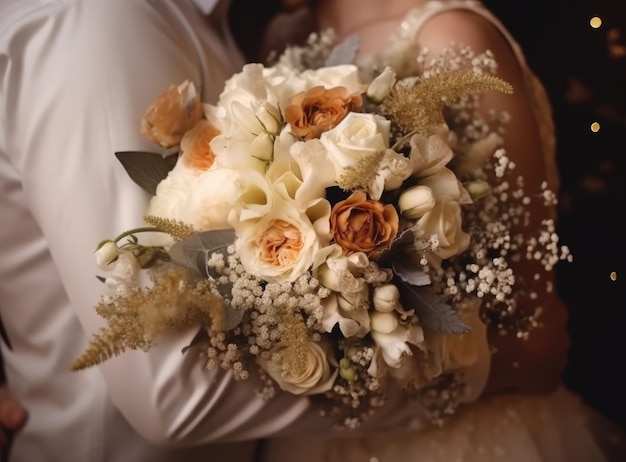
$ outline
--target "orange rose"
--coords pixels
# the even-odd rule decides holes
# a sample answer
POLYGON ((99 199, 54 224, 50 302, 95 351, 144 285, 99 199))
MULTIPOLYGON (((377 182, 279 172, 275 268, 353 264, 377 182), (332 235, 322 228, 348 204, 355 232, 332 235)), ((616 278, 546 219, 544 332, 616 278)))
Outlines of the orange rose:
POLYGON ((291 125, 293 133, 302 139, 307 140, 319 137, 322 133, 335 127, 350 112, 359 110, 362 105, 362 98, 360 94, 348 94, 348 90, 343 87, 336 87, 328 90, 321 86, 317 86, 292 97, 291 104, 285 108, 285 121, 291 125))
POLYGON ((173 85, 153 102, 144 114, 141 123, 141 133, 147 138, 163 147, 168 148, 179 144, 184 134, 193 127, 204 117, 201 101, 192 82, 186 81, 178 86, 173 85))
POLYGON ((373 200, 368 200, 364 192, 359 191, 353 193, 349 198, 336 204, 332 209, 330 220, 331 232, 335 240, 344 250, 345 254, 353 252, 363 252, 369 256, 389 245, 397 234, 399 225, 398 213, 392 205, 373 200))
POLYGON ((197 171, 202 172, 208 170, 213 164, 215 157, 210 145, 211 140, 221 132, 205 119, 202 119, 190 130, 186 132, 181 141, 181 161, 187 166, 197 171))

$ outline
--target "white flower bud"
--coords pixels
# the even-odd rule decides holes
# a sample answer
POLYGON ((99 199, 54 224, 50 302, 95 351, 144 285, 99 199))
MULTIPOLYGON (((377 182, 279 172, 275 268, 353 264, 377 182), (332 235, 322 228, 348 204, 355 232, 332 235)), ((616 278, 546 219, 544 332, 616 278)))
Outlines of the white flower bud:
POLYGON ((342 279, 340 275, 329 267, 328 264, 324 263, 318 269, 317 278, 322 285, 323 286, 334 291, 338 291, 341 289, 341 285, 342 279))
POLYGON ((398 320, 394 314, 390 313, 386 313, 375 311, 370 315, 371 325, 371 330, 379 333, 388 334, 394 331, 398 326, 398 320))
POLYGON ((114 242, 109 240, 101 244, 94 252, 97 266, 104 270, 108 269, 109 265, 117 259, 120 252, 118 246, 114 242))
POLYGON ((386 67, 381 74, 380 74, 372 81, 367 90, 367 95, 370 100, 377 104, 383 101, 388 96, 396 81, 396 72, 390 67, 386 67))
POLYGON ((280 133, 282 126, 280 122, 280 113, 277 113, 276 109, 272 106, 268 104, 264 104, 257 112, 256 115, 258 119, 264 127, 266 132, 271 135, 276 136, 280 133))
POLYGON ((464 184, 465 188, 470 195, 473 200, 476 201, 481 199, 489 195, 492 191, 490 185, 486 181, 480 180, 476 180, 464 184))
POLYGON ((398 208, 403 216, 409 219, 418 219, 433 208, 435 204, 435 197, 433 191, 428 186, 418 185, 405 190, 400 196, 398 203, 398 208))
POLYGON ((373 304, 376 311, 388 313, 394 311, 399 305, 400 294, 398 288, 393 284, 386 284, 375 288, 373 295, 373 304))

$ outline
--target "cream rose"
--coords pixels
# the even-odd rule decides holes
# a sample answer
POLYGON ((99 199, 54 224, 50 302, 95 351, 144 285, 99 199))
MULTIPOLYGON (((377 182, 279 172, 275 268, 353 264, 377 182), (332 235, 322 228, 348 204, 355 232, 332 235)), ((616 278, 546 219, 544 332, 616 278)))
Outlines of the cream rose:
POLYGON ((433 236, 438 240, 438 246, 434 251, 435 255, 443 259, 446 259, 461 253, 468 248, 470 241, 470 236, 462 228, 462 224, 461 207, 458 202, 448 199, 444 199, 438 203, 428 212, 418 220, 417 225, 423 232, 423 237, 427 239, 433 236))
POLYGON ((305 340, 292 346, 278 347, 270 352, 270 358, 266 360, 260 359, 261 366, 279 386, 283 390, 296 395, 310 395, 324 393, 332 388, 338 373, 336 360, 331 356, 329 347, 323 340, 319 343, 305 340))
POLYGON ((183 221, 200 231, 231 228, 229 221, 229 216, 235 205, 239 200, 241 192, 238 180, 239 172, 230 169, 219 168, 209 170, 200 176, 187 198, 188 209, 183 221))
POLYGON ((380 116, 373 114, 349 113, 338 126, 322 134, 320 140, 326 148, 328 158, 335 168, 335 173, 338 178, 342 174, 345 168, 353 165, 365 156, 386 150, 389 146, 390 121, 380 116))
POLYGON ((450 162, 454 155, 449 142, 449 130, 447 125, 443 124, 436 129, 435 133, 427 137, 420 134, 414 134, 410 141, 411 149, 410 157, 413 168, 413 174, 418 177, 423 177, 431 175, 435 173, 450 162))
POLYGON ((403 217, 410 219, 416 219, 420 218, 434 207, 435 203, 435 196, 430 188, 424 185, 418 185, 407 189, 401 193, 398 202, 398 207, 403 217))
MULTIPOLYGON (((298 209, 296 202, 275 192, 269 199, 273 207, 262 209, 267 212, 262 216, 255 215, 255 219, 231 220, 237 234, 236 249, 246 270, 269 282, 294 281, 311 267, 314 262, 316 253, 327 244, 328 236, 324 223, 328 223, 329 205, 321 203, 309 210, 317 213, 311 217, 298 209)), ((238 215, 244 219, 248 214, 245 209, 238 215)))

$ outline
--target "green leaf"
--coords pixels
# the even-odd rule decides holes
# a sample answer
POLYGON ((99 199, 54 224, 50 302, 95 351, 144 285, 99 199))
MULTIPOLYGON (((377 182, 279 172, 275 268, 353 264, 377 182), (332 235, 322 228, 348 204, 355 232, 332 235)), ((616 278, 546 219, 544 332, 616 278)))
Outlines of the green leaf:
POLYGON ((161 181, 166 178, 169 172, 175 165, 177 154, 165 157, 161 154, 141 151, 123 151, 114 153, 123 166, 131 178, 136 183, 146 191, 152 195, 156 195, 156 188, 161 181))
POLYGON ((332 66, 348 64, 352 64, 355 62, 357 53, 360 46, 360 39, 357 33, 349 36, 336 46, 335 46, 326 60, 325 66, 332 66))
POLYGON ((215 252, 225 254, 228 246, 234 243, 236 237, 233 230, 227 230, 216 230, 197 233, 184 240, 175 243, 168 252, 173 262, 185 267, 196 270, 204 277, 216 277, 207 266, 207 259, 215 252))
POLYGON ((457 334, 471 332, 470 328, 461 318, 454 308, 442 300, 442 298, 433 292, 430 288, 414 286, 403 281, 396 281, 401 294, 404 308, 408 310, 414 309, 421 322, 425 327, 447 333, 453 333, 457 334))
MULTIPOLYGON (((212 254, 219 253, 226 255, 227 247, 234 243, 236 236, 233 230, 215 230, 197 233, 182 241, 175 243, 168 252, 173 262, 185 267, 198 271, 203 277, 217 279, 219 275, 214 273, 207 264, 208 260, 212 254)), ((243 318, 245 311, 240 309, 233 309, 228 304, 225 308, 225 324, 224 328, 226 331, 231 330, 240 324, 243 318)), ((226 301, 232 298, 232 283, 226 283, 215 286, 226 301)))

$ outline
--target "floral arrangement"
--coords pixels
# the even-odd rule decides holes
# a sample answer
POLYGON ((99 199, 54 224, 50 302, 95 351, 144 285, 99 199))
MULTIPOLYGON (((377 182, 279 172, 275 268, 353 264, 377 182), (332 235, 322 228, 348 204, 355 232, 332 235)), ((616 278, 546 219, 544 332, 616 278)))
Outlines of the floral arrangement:
MULTIPOLYGON (((164 329, 198 326, 200 332, 191 346, 205 366, 229 368, 238 379, 260 376, 259 392, 268 399, 279 390, 309 397, 344 426, 355 426, 383 402, 394 388, 425 400, 435 419, 451 411, 464 392, 463 371, 476 362, 480 343, 485 341, 485 322, 515 320, 515 277, 509 265, 510 257, 542 248, 546 267, 567 256, 567 251, 556 246, 551 222, 533 243, 518 243, 506 218, 523 215, 522 197, 500 179, 510 169, 498 130, 478 121, 478 94, 485 90, 512 92, 509 85, 483 69, 432 65, 416 77, 401 76, 388 65, 367 74, 350 62, 355 45, 348 42, 334 49, 326 46, 322 66, 299 66, 305 53, 291 50, 273 66, 249 64, 227 81, 217 104, 203 104, 192 81, 168 88, 148 109, 142 121, 141 132, 161 148, 160 153, 117 152, 132 179, 153 195, 145 216, 148 227, 126 231, 99 244, 95 253, 109 291, 96 308, 108 323, 76 361, 73 369, 88 368, 128 349, 150 349, 164 329), (151 276, 148 285, 140 277, 146 272, 151 276)), ((476 57, 465 55, 463 63, 476 57)))

